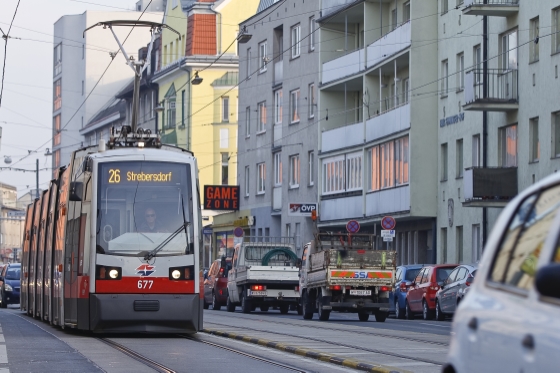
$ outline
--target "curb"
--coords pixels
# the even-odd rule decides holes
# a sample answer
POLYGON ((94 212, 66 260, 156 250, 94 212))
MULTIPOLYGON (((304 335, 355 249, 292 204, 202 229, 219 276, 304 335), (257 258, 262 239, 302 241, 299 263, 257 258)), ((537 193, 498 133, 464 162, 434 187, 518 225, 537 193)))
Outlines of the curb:
POLYGON ((376 365, 359 361, 352 359, 346 359, 330 354, 297 346, 294 346, 259 338, 233 333, 225 332, 213 329, 203 328, 202 332, 212 335, 224 337, 275 349, 305 357, 311 358, 330 363, 351 368, 362 371, 376 373, 409 373, 409 371, 382 365, 376 365))

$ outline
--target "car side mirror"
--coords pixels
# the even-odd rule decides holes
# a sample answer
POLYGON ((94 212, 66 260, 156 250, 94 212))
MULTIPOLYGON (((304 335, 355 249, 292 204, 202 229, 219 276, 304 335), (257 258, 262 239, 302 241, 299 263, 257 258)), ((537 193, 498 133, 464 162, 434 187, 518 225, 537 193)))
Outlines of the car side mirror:
POLYGON ((544 296, 556 298, 560 299, 560 288, 558 285, 560 282, 560 264, 551 264, 542 268, 537 272, 536 277, 536 288, 539 293, 544 296))

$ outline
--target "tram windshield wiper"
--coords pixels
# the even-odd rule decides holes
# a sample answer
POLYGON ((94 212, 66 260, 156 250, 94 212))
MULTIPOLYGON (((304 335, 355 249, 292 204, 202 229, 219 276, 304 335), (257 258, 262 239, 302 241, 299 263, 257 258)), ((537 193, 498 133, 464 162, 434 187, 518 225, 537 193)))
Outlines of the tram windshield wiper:
POLYGON ((151 251, 144 256, 144 260, 149 260, 155 257, 159 251, 160 251, 170 242, 178 235, 182 232, 186 231, 187 227, 190 224, 187 222, 185 222, 182 224, 162 242, 151 251))

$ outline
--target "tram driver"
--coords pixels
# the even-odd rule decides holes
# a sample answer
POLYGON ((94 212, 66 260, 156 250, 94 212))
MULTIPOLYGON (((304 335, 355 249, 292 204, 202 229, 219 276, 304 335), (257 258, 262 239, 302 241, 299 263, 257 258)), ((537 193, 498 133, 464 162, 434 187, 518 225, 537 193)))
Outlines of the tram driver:
POLYGON ((158 223, 156 213, 154 209, 149 206, 145 211, 144 217, 146 221, 140 225, 138 231, 144 233, 167 233, 169 232, 158 223))

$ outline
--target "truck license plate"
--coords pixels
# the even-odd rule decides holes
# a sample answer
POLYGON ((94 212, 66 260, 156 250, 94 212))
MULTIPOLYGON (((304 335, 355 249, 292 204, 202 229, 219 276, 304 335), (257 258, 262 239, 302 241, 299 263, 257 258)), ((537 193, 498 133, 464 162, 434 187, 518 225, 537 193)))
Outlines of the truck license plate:
POLYGON ((267 294, 267 292, 265 291, 251 291, 250 295, 253 296, 266 296, 267 294))
POLYGON ((350 290, 350 295, 367 296, 371 296, 372 292, 371 290, 350 290))

